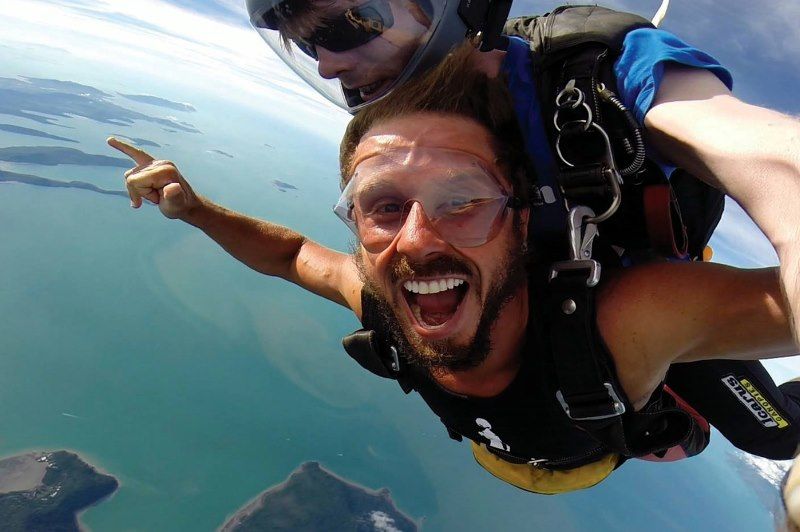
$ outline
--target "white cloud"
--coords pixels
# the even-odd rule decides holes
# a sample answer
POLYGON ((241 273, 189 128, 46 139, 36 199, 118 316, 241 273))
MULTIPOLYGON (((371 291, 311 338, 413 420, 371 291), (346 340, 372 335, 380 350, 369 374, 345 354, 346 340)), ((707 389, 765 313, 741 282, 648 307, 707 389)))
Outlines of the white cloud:
POLYGON ((384 512, 378 511, 374 511, 370 513, 370 518, 375 530, 381 532, 400 532, 400 530, 394 526, 394 519, 384 512))
MULTIPOLYGON (((334 107, 305 84, 278 59, 251 28, 222 21, 161 0, 100 0, 80 5, 61 5, 41 0, 3 0, 0 4, 0 41, 13 46, 49 46, 64 49, 80 64, 91 64, 114 71, 137 72, 143 79, 152 78, 154 85, 165 80, 186 86, 188 91, 204 91, 293 123, 316 134, 326 134, 336 141, 349 115, 334 107)), ((223 0, 222 5, 238 10, 232 1, 223 0)))

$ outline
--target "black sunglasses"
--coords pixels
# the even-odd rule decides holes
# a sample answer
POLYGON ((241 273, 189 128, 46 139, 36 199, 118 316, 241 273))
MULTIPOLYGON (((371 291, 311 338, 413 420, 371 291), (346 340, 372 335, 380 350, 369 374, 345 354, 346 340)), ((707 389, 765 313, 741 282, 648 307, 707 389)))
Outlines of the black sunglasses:
POLYGON ((361 46, 380 36, 386 30, 393 26, 394 21, 390 5, 388 0, 371 0, 358 6, 347 9, 341 14, 325 19, 324 25, 320 27, 308 38, 293 38, 293 42, 307 55, 317 60, 318 56, 315 46, 320 46, 334 52, 344 52, 361 46))

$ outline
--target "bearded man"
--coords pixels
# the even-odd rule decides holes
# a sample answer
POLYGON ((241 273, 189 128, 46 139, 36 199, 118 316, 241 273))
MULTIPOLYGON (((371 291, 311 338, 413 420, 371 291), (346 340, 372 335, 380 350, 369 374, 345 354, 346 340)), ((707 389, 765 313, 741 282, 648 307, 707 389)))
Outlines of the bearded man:
MULTIPOLYGON (((195 193, 173 163, 158 160, 114 138, 108 142, 130 156, 138 165, 125 175, 133 206, 141 206, 143 198, 157 204, 164 215, 199 227, 235 257, 260 273, 281 277, 353 311, 366 327, 364 338, 379 353, 391 353, 390 369, 422 397, 454 436, 472 439, 476 459, 492 473, 518 487, 544 493, 557 493, 595 485, 629 457, 664 457, 677 449, 691 454, 705 446, 702 422, 661 384, 671 365, 722 358, 749 360, 787 355, 797 352, 776 269, 745 270, 709 263, 656 263, 606 272, 585 292, 586 298, 565 297, 555 288, 557 277, 573 278, 570 267, 555 268, 551 279, 537 278, 537 250, 528 247, 528 231, 537 224, 537 208, 531 197, 532 176, 505 83, 467 67, 472 53, 464 48, 435 69, 361 112, 350 124, 341 146, 342 195, 334 211, 355 233, 359 243, 351 255, 330 250, 289 229, 228 211, 195 193), (570 379, 556 364, 561 347, 582 335, 559 335, 558 323, 581 318, 576 330, 587 329, 587 361, 602 371, 612 412, 589 416, 564 383, 570 379)), ((768 396, 774 421, 798 437, 787 399, 768 396)), ((575 224, 589 226, 586 217, 577 216, 575 224)))

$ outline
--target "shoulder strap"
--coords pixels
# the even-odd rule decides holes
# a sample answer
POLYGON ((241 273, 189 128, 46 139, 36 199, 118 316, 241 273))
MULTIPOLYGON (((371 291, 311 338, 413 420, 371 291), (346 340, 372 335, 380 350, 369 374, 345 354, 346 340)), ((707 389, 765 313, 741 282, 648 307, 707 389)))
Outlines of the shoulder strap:
POLYGON ((565 413, 576 425, 589 433, 609 449, 627 457, 642 456, 663 451, 682 443, 691 435, 692 419, 678 408, 664 408, 660 401, 660 390, 656 392, 647 408, 635 412, 617 380, 613 366, 603 349, 596 326, 595 303, 595 287, 591 285, 589 269, 560 270, 550 283, 545 300, 551 350, 558 383, 557 398, 565 413))

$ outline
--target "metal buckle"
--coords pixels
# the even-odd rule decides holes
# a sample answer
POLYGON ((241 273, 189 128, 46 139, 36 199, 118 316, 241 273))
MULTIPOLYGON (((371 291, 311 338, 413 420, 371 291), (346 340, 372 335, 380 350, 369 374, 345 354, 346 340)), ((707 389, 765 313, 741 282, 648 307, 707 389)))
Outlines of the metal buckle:
POLYGON ((392 358, 391 363, 391 370, 397 373, 400 371, 400 364, 398 352, 395 346, 390 346, 390 353, 392 358))
POLYGON ((551 267, 549 281, 554 280, 560 272, 584 270, 588 270, 586 285, 591 288, 599 283, 601 272, 601 264, 592 259, 592 243, 598 232, 596 225, 590 221, 596 216, 591 208, 584 206, 575 206, 570 211, 568 217, 570 252, 570 260, 555 262, 551 267))
POLYGON ((551 267, 550 276, 549 280, 551 281, 558 277, 559 273, 564 272, 585 270, 588 272, 586 282, 586 287, 593 287, 598 284, 601 276, 601 267, 600 263, 592 259, 588 260, 564 261, 554 263, 551 267))
POLYGON ((626 412, 626 408, 624 404, 620 399, 611 383, 605 382, 604 386, 611 402, 608 406, 613 409, 613 413, 604 414, 593 416, 572 416, 570 407, 565 400, 560 389, 556 393, 556 397, 568 417, 575 421, 601 420, 619 416, 626 412))

